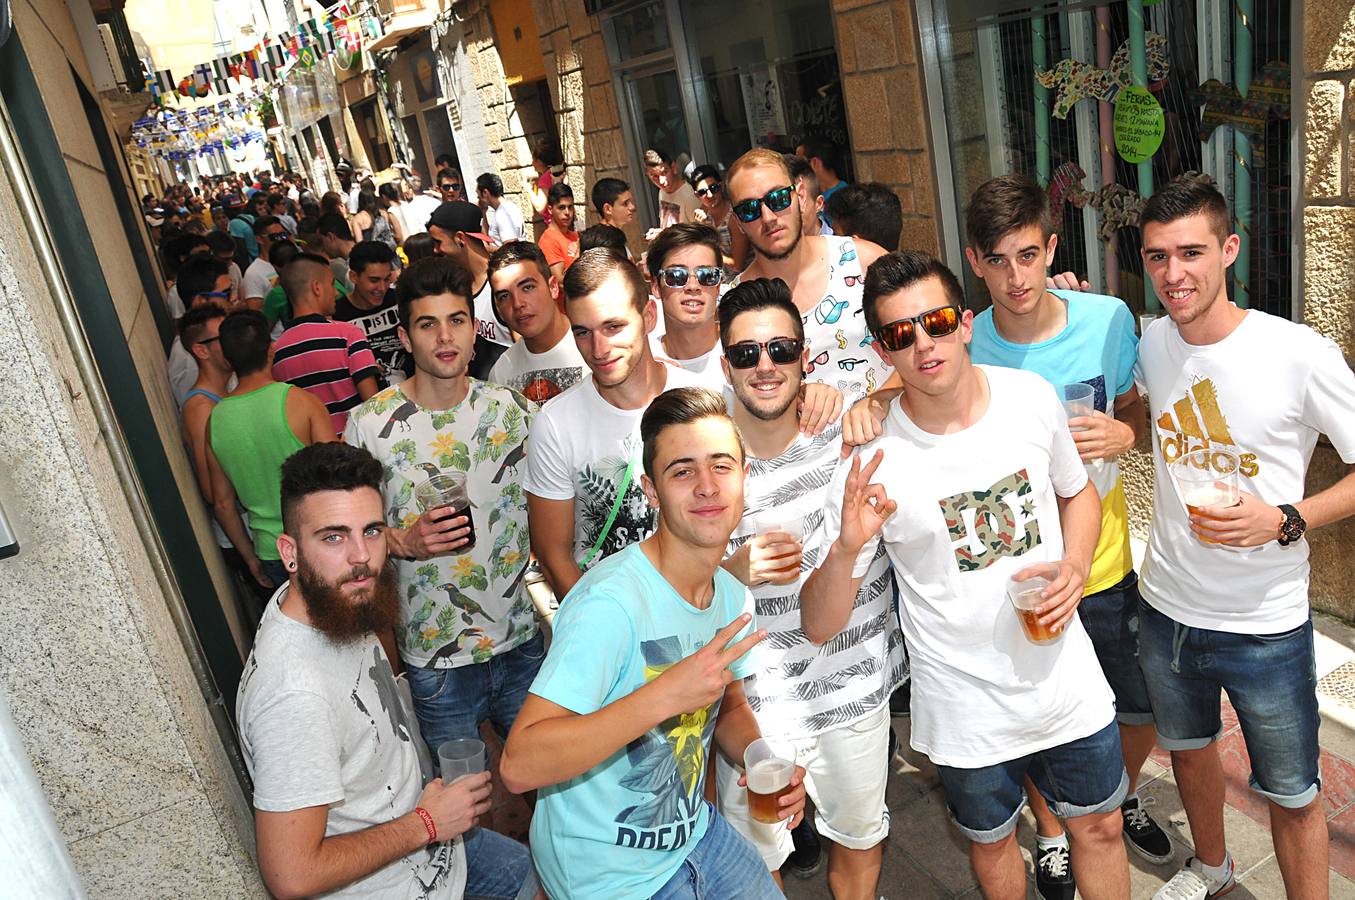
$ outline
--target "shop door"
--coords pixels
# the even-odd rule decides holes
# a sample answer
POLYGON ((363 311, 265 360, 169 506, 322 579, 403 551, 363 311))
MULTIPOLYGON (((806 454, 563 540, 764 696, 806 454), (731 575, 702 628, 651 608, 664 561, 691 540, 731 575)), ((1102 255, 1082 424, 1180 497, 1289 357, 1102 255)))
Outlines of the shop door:
POLYGON ((637 137, 637 148, 642 156, 645 148, 658 148, 669 154, 683 170, 691 160, 693 149, 684 111, 680 85, 676 70, 670 68, 628 78, 626 83, 628 111, 637 137))

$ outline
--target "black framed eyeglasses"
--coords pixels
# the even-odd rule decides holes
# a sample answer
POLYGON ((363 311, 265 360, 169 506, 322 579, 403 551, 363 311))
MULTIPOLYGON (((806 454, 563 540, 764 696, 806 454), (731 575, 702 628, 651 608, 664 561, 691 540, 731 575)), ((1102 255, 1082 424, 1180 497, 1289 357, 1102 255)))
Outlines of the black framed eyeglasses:
POLYGON ((916 338, 916 326, 921 326, 932 338, 940 338, 954 333, 958 329, 962 313, 957 305, 946 305, 922 313, 913 317, 904 318, 880 325, 874 331, 875 338, 889 351, 894 352, 906 349, 914 343, 916 338))
MULTIPOLYGON (((658 270, 664 285, 668 287, 679 288, 687 285, 692 270, 685 266, 672 266, 658 270)), ((694 270, 698 284, 708 287, 717 285, 721 282, 723 275, 722 269, 718 266, 697 266, 694 270)))
POLYGON ((804 345, 803 340, 792 338, 776 338, 766 342, 744 341, 732 344, 725 348, 724 354, 731 367, 737 369, 747 369, 757 366, 764 349, 773 363, 779 365, 787 365, 798 361, 801 357, 804 345))
POLYGON ((743 201, 735 205, 733 209, 739 220, 747 223, 755 221, 760 216, 761 208, 764 204, 774 213, 778 213, 788 208, 793 196, 793 187, 787 186, 770 191, 761 198, 755 198, 743 201))
POLYGON ((715 197, 723 191, 723 184, 720 182, 716 182, 705 188, 699 188, 695 189, 696 195, 700 197, 715 197))

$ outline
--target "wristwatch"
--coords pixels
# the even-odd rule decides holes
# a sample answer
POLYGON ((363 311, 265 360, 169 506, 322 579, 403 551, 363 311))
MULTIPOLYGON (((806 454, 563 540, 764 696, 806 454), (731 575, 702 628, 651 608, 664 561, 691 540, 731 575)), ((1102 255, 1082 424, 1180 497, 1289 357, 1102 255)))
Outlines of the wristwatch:
POLYGON ((1287 546, 1300 540, 1306 531, 1306 522, 1294 506, 1287 504, 1282 504, 1278 506, 1284 517, 1279 529, 1278 542, 1281 546, 1287 546))

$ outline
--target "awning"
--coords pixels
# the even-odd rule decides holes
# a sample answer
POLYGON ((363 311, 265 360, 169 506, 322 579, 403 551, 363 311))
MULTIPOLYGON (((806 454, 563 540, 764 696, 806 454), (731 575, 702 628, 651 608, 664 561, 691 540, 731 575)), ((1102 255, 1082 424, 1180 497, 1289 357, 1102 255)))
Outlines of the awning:
POLYGON ((418 9, 418 10, 396 14, 386 25, 386 33, 365 48, 374 51, 393 48, 405 38, 431 27, 437 16, 437 10, 418 9))

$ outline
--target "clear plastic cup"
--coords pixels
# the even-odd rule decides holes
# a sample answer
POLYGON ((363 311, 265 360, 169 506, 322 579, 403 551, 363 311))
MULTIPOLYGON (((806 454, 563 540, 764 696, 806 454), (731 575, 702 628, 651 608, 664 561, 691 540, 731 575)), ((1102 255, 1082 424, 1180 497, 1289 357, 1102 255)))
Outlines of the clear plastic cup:
MULTIPOLYGON (((1094 392, 1092 386, 1084 383, 1076 383, 1063 386, 1062 391, 1064 408, 1068 419, 1090 416, 1095 412, 1094 399, 1094 392)), ((1081 431, 1086 429, 1070 427, 1070 431, 1081 431)))
POLYGON ((422 511, 427 512, 431 510, 447 507, 452 510, 450 518, 465 516, 470 529, 468 541, 454 552, 465 553, 475 546, 476 536, 469 496, 467 490, 465 473, 453 472, 433 476, 415 488, 415 497, 422 511))
POLYGON ((451 784, 463 778, 486 771, 485 746, 482 741, 474 739, 454 739, 439 744, 438 753, 441 776, 445 784, 451 784))
POLYGON ((760 737, 747 746, 744 756, 745 772, 750 813, 754 820, 767 824, 775 824, 781 821, 780 799, 791 790, 791 783, 796 767, 794 750, 790 746, 779 743, 774 744, 760 737))
MULTIPOLYGON (((1190 515, 1210 518, 1203 513, 1203 508, 1228 508, 1240 503, 1240 462, 1236 454, 1229 451, 1210 448, 1201 448, 1185 454, 1169 465, 1168 470, 1180 496, 1190 515)), ((1216 544, 1214 540, 1197 535, 1202 542, 1216 544)))
POLYGON ((1052 564, 1042 563, 1023 568, 1012 576, 1007 583, 1007 595, 1015 610, 1027 639, 1036 644, 1048 644, 1057 641, 1062 635, 1062 631, 1057 631, 1039 621, 1040 615, 1036 610, 1046 600, 1040 594, 1058 576, 1058 567, 1052 564))

